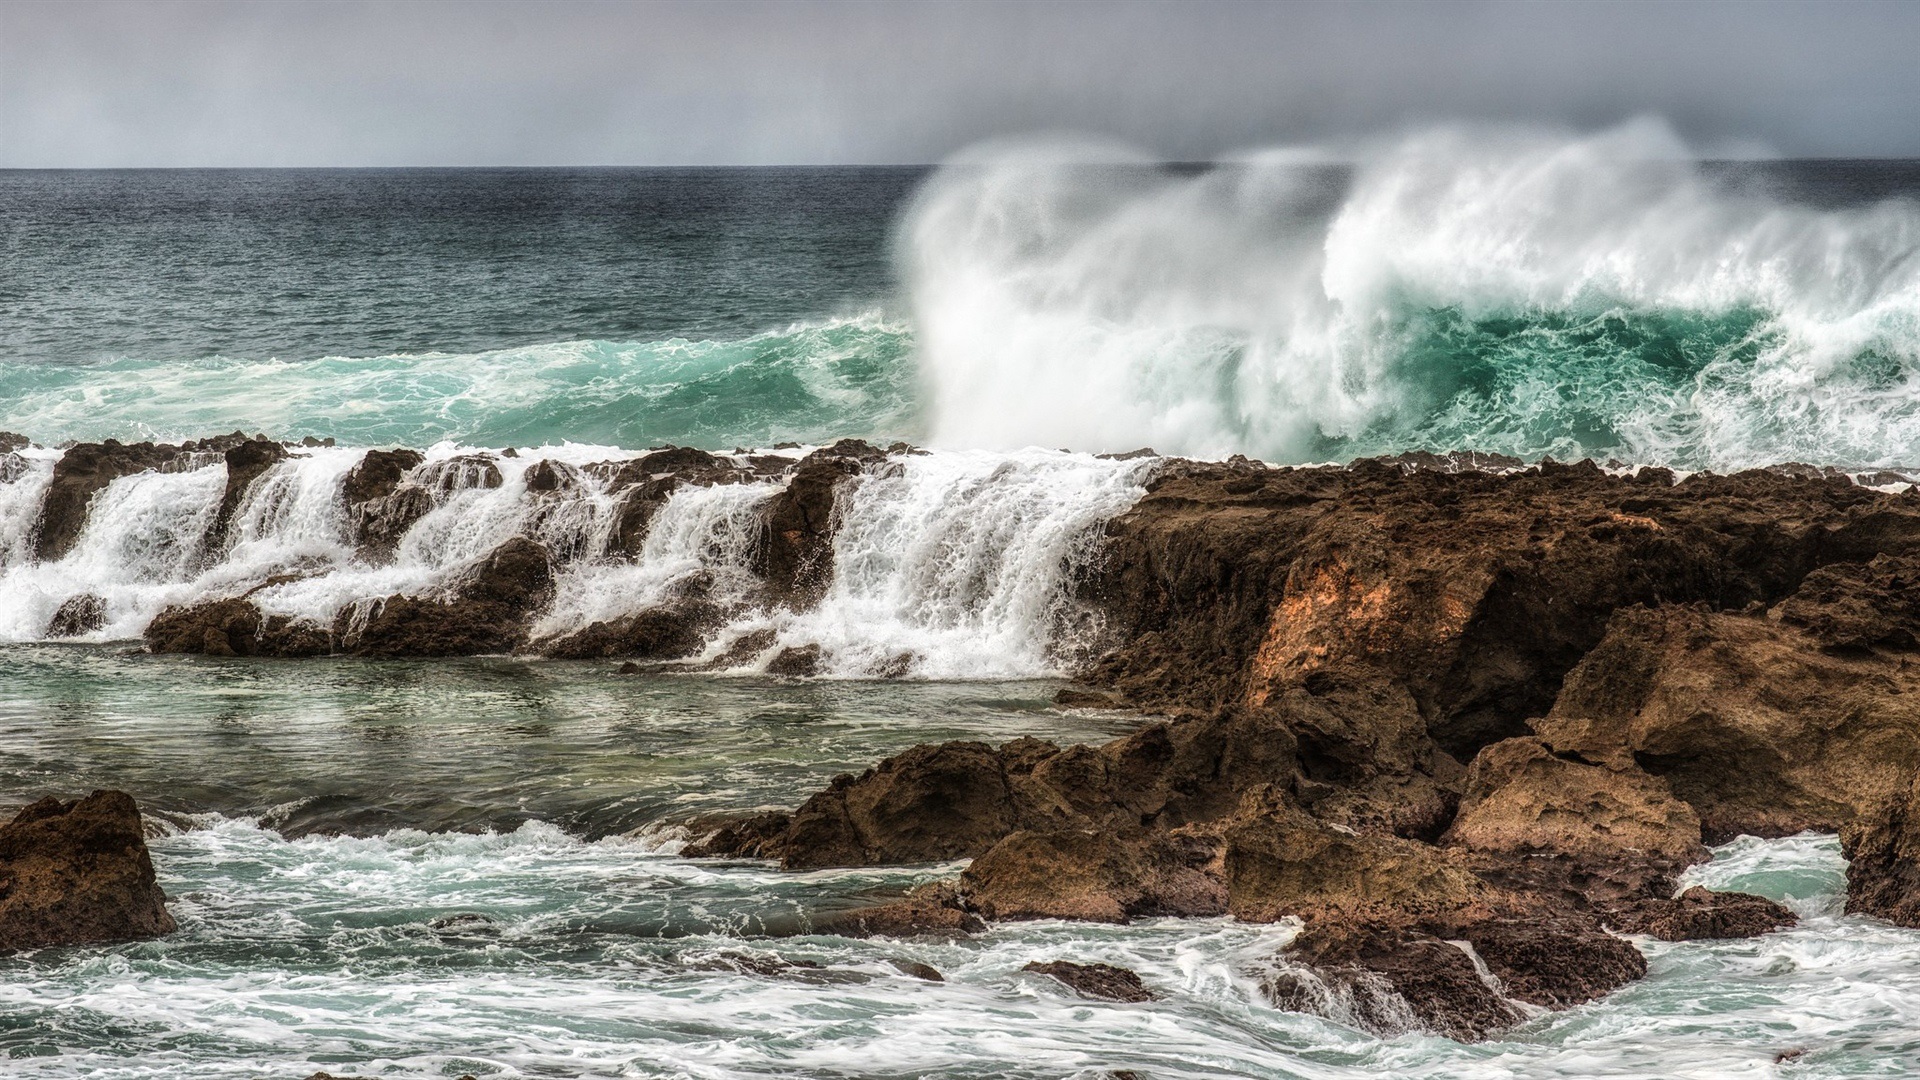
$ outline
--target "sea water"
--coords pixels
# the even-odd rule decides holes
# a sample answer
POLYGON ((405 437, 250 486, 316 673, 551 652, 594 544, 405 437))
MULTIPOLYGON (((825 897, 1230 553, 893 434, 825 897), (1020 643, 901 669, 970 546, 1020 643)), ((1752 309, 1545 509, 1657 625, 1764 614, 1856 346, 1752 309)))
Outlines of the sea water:
POLYGON ((410 170, 0 173, 0 426, 40 441, 195 437, 235 429, 336 440, 275 465, 248 490, 220 547, 206 545, 226 477, 218 458, 113 482, 65 558, 34 560, 30 533, 58 448, 0 459, 0 805, 109 785, 133 792, 155 821, 154 858, 182 932, 159 942, 32 952, 0 960, 0 1074, 25 1077, 534 1076, 1099 1077, 1718 1077, 1920 1076, 1920 934, 1841 914, 1844 867, 1832 837, 1735 841, 1693 877, 1788 902, 1801 926, 1749 942, 1643 943, 1652 973, 1619 993, 1472 1047, 1414 1034, 1385 1040, 1263 1002, 1258 973, 1295 928, 1210 920, 1005 924, 966 942, 855 940, 812 933, 818 915, 895 895, 954 866, 783 874, 763 864, 682 860, 674 821, 800 801, 833 777, 919 742, 951 738, 1099 741, 1131 731, 1140 717, 1049 704, 1099 632, 1066 588, 1153 466, 1092 455, 1133 449, 1302 462, 1412 449, 1463 449, 1724 469, 1795 459, 1859 469, 1920 465, 1920 166, 1902 162, 1701 164, 1656 123, 1576 137, 1447 129, 1384 142, 1262 152, 1210 167, 1164 167, 1114 147, 1003 143, 932 170, 410 170), (750 522, 781 481, 676 492, 633 559, 607 549, 612 499, 592 473, 558 499, 526 490, 530 463, 621 461, 663 442, 798 454, 842 435, 928 444, 848 489, 826 598, 807 613, 737 604, 711 653, 748 638, 773 644, 708 675, 619 676, 610 665, 517 659, 280 662, 143 655, 134 639, 163 606, 248 590, 266 611, 322 623, 374 596, 436 590, 506 536, 533 534, 559 558, 558 600, 535 630, 554 635, 655 603, 692 575, 744 598, 750 522), (391 565, 368 565, 350 546, 337 487, 370 446, 417 445, 448 475, 391 565), (1161 997, 1144 1006, 1088 1002, 1019 969, 1052 958, 1132 967, 1161 997), (82 592, 104 598, 106 625, 75 642, 45 641, 52 611, 82 592), (793 682, 762 673, 780 648, 820 645, 823 677, 793 682), (504 482, 484 488, 455 460, 488 454, 504 482), (894 960, 931 963, 945 982, 906 976, 894 960))

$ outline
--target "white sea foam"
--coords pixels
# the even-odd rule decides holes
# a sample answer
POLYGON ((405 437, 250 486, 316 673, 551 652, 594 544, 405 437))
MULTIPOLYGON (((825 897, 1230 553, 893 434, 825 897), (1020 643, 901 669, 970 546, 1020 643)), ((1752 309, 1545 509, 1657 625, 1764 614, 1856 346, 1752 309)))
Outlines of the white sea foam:
MULTIPOLYGON (((435 505, 401 537, 392 562, 366 562, 355 552, 339 489, 366 452, 342 448, 305 449, 265 471, 244 493, 219 551, 203 550, 227 482, 224 464, 119 478, 95 497, 83 535, 71 554, 54 564, 0 563, 0 640, 39 640, 55 610, 70 597, 91 593, 105 598, 108 623, 89 640, 133 638, 167 605, 244 595, 266 613, 330 627, 340 611, 369 612, 369 601, 392 594, 440 596, 465 569, 514 536, 528 535, 547 545, 559 564, 555 601, 536 618, 534 638, 543 640, 665 603, 693 582, 731 620, 710 642, 707 659, 719 657, 746 635, 772 632, 772 640, 739 669, 759 671, 785 648, 819 646, 822 675, 1008 678, 1057 672, 1082 654, 1098 637, 1093 615, 1070 601, 1070 583, 1095 554, 1102 524, 1138 499, 1151 460, 1118 461, 1056 451, 947 451, 894 456, 850 482, 836 512, 833 571, 820 603, 801 613, 766 603, 751 566, 764 534, 762 507, 785 481, 680 487, 653 513, 636 556, 610 546, 622 496, 608 490, 608 472, 581 466, 632 456, 612 448, 568 445, 504 455, 448 443, 435 445, 407 480, 430 491, 435 505), (542 459, 558 462, 573 481, 553 492, 529 492, 525 472, 542 459)), ((50 462, 35 458, 33 472, 4 487, 11 529, 29 529, 50 462)))
POLYGON ((1001 144, 965 154, 925 186, 902 231, 933 443, 1001 447, 1038 443, 1115 451, 1148 442, 1165 451, 1212 456, 1241 451, 1293 462, 1324 454, 1329 443, 1358 453, 1431 443, 1541 455, 1610 454, 1649 463, 1725 468, 1796 459, 1874 467, 1920 461, 1920 210, 1907 200, 1835 211, 1800 206, 1715 183, 1665 125, 1646 120, 1584 137, 1441 128, 1400 140, 1336 148, 1354 166, 1350 185, 1303 166, 1330 158, 1328 150, 1267 151, 1197 175, 1151 170, 1145 157, 1109 147, 1001 144), (1646 360, 1633 344, 1596 348, 1621 319, 1725 316, 1756 309, 1751 328, 1703 343, 1663 330, 1680 356, 1646 360), (1456 322, 1508 315, 1530 329, 1482 336, 1483 353, 1470 355, 1458 342, 1456 322))
MULTIPOLYGON (((28 1079, 188 1077, 224 1080, 319 1071, 414 1078, 455 1074, 741 1078, 797 1075, 1088 1078, 1119 1068, 1172 1079, 1230 1076, 1356 1080, 1387 1075, 1433 1080, 1775 1076, 1774 1054, 1803 1049, 1794 1076, 1892 1076, 1915 1045, 1911 1018, 1920 1006, 1920 934, 1857 919, 1819 917, 1792 931, 1741 942, 1652 944, 1650 977, 1598 1003, 1532 1020, 1505 1039, 1469 1047, 1417 1033, 1386 1039, 1263 1003, 1258 969, 1295 931, 1218 919, 1153 919, 1122 927, 1049 921, 1007 924, 967 941, 751 936, 754 927, 944 872, 881 870, 783 874, 766 867, 684 862, 623 838, 588 844, 539 823, 502 835, 432 835, 405 830, 378 837, 283 840, 250 824, 210 817, 197 828, 155 841, 156 858, 183 931, 159 942, 8 958, 0 1005, 25 1028, 7 1074, 28 1079), (1115 964, 1136 971, 1160 999, 1140 1006, 1084 1000, 1023 965, 1060 959, 1115 964), (933 965, 946 981, 924 983, 893 968, 895 958, 933 965)), ((1722 857, 1727 864, 1803 856, 1792 839, 1722 857)))

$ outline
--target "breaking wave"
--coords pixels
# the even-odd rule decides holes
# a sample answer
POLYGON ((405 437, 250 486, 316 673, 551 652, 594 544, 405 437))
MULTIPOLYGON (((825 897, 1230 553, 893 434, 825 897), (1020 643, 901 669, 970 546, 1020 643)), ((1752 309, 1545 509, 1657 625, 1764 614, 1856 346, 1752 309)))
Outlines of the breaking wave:
POLYGON ((1790 202, 1740 170, 1705 166, 1661 123, 1640 122, 1581 138, 1449 129, 1352 149, 1271 151, 1203 171, 1164 168, 1113 146, 999 145, 968 153, 931 178, 907 216, 902 241, 933 443, 977 446, 1060 445, 1111 451, 1149 443, 1162 451, 1214 457, 1240 451, 1278 461, 1324 460, 1414 449, 1464 449, 1726 469, 1790 460, 1872 468, 1920 462, 1920 204, 1904 199, 1830 210, 1790 202))

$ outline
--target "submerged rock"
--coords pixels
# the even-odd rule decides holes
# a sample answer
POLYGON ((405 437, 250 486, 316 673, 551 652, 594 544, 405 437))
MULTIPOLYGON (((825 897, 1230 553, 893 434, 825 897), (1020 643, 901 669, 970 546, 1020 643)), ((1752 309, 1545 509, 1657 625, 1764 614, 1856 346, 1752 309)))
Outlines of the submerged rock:
POLYGON ((176 924, 167 911, 145 841, 142 818, 132 798, 121 791, 97 791, 86 798, 66 803, 48 796, 22 810, 0 830, 0 951, 151 938, 174 932, 176 924))
POLYGON ((1277 965, 1261 979, 1267 997, 1278 1009, 1319 1014, 1384 1036, 1423 1029, 1459 1040, 1481 1039, 1517 1024, 1525 1015, 1483 978, 1465 950, 1431 935, 1397 925, 1366 922, 1328 922, 1307 928, 1292 942, 1277 965))

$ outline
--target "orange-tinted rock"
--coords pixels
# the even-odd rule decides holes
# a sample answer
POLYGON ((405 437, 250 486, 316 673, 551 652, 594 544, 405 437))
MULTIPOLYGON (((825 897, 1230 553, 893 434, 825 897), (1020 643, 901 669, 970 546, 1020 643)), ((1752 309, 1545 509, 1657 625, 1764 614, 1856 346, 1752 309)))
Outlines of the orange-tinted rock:
POLYGON ((1675 798, 1664 782, 1634 767, 1612 768, 1557 758, 1541 740, 1516 738, 1491 745, 1481 752, 1467 771, 1465 796, 1445 840, 1479 851, 1516 853, 1557 852, 1589 859, 1651 857, 1681 864, 1706 858, 1699 818, 1688 805, 1675 798))

